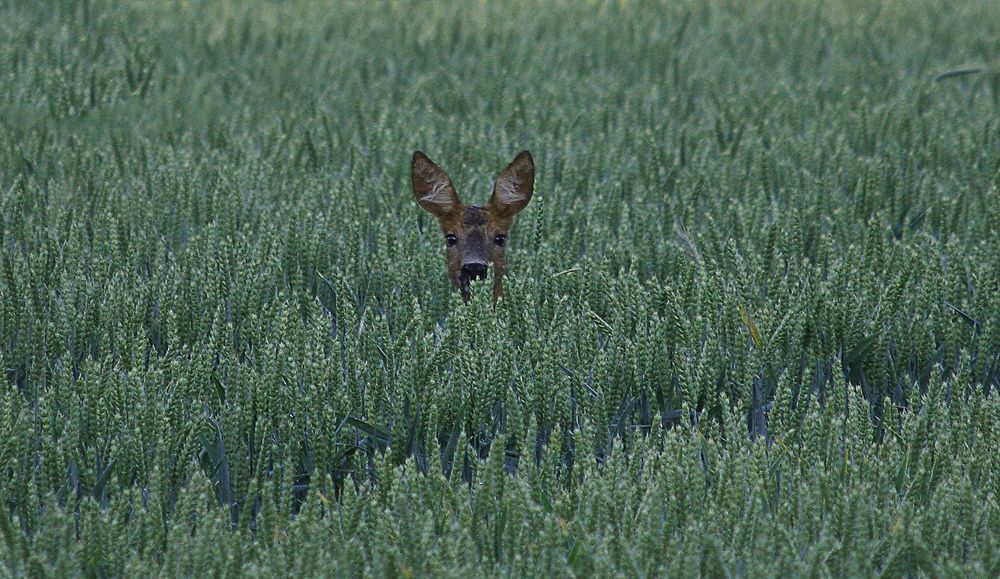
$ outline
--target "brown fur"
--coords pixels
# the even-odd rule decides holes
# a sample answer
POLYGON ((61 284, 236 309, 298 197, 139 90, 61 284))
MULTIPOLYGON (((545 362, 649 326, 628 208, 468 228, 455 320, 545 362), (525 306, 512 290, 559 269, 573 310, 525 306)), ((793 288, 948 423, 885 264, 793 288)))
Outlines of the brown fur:
POLYGON ((446 241, 449 278, 467 303, 470 297, 469 284, 481 269, 493 264, 493 295, 494 303, 502 294, 502 280, 505 270, 504 258, 510 231, 515 215, 527 205, 533 195, 534 167, 529 151, 522 151, 497 177, 492 196, 486 206, 466 205, 461 202, 448 175, 421 151, 415 151, 412 161, 412 185, 415 198, 418 204, 437 218, 446 241), (447 241, 454 235, 454 243, 447 241))

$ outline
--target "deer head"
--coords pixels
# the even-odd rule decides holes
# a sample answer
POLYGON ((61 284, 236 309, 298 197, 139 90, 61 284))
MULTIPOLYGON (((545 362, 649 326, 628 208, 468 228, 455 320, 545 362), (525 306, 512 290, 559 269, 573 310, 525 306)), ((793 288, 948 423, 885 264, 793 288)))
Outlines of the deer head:
POLYGON ((447 174, 421 151, 415 151, 412 160, 412 185, 415 198, 419 205, 438 219, 447 247, 448 274, 454 286, 460 290, 464 301, 469 302, 472 280, 486 280, 489 264, 493 264, 493 297, 494 303, 502 294, 502 280, 505 269, 505 255, 509 234, 515 215, 527 205, 533 195, 534 167, 529 151, 522 151, 497 177, 491 198, 485 206, 463 204, 447 174))

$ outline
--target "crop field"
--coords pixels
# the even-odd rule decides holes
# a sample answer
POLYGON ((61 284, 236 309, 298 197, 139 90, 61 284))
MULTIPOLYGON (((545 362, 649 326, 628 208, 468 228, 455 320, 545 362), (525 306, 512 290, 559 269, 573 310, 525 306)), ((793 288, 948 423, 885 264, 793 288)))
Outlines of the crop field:
POLYGON ((0 576, 361 576, 384 577, 577 576, 775 576, 1000 577, 1000 20, 996 1, 792 0, 474 2, 416 1, 0 0, 0 576), (534 196, 510 230, 503 297, 494 306, 489 282, 473 282, 467 305, 447 277, 444 233, 413 198, 410 157, 419 148, 448 172, 466 203, 486 203, 499 171, 524 148, 535 158, 534 196))

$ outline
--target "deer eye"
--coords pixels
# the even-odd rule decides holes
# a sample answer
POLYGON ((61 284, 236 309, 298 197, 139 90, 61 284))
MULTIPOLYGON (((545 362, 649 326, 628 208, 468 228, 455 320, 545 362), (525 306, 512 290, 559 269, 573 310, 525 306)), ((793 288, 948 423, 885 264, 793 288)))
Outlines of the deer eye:
POLYGON ((502 247, 505 245, 506 239, 506 235, 502 234, 499 234, 494 237, 494 241, 497 246, 502 247))
POLYGON ((446 237, 447 245, 450 247, 454 246, 457 242, 457 237, 453 234, 447 234, 446 237))

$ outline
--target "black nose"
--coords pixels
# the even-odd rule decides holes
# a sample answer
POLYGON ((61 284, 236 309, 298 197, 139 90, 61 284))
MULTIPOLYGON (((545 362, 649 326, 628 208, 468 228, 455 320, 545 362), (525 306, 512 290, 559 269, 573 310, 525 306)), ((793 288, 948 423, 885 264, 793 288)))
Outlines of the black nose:
POLYGON ((487 264, 483 263, 467 263, 462 266, 462 270, 463 276, 472 279, 485 279, 487 271, 487 264))

